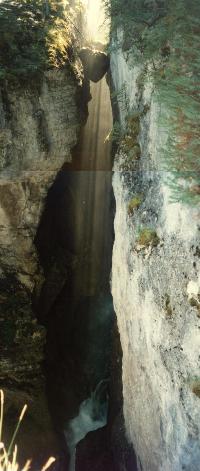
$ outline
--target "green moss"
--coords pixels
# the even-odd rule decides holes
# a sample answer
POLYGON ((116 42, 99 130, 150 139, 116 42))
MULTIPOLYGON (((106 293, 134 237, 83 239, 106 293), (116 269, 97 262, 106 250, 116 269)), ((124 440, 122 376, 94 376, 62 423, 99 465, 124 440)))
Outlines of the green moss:
POLYGON ((141 149, 139 144, 136 144, 132 147, 131 152, 131 156, 133 160, 139 160, 141 156, 141 149))
POLYGON ((129 201, 128 208, 128 214, 129 216, 133 214, 134 210, 139 208, 142 203, 142 196, 140 195, 136 195, 129 201))
POLYGON ((136 139, 138 135, 140 130, 140 115, 141 114, 137 113, 133 115, 128 117, 127 119, 127 123, 128 129, 132 136, 134 136, 136 139))
POLYGON ((167 138, 164 145, 160 142, 160 148, 158 148, 161 170, 166 171, 166 180, 171 190, 171 199, 182 202, 188 205, 200 205, 200 154, 199 150, 200 132, 200 111, 199 88, 200 53, 200 0, 177 0, 163 0, 158 2, 152 1, 130 0, 104 0, 107 13, 111 19, 111 37, 118 40, 112 42, 112 46, 121 47, 126 52, 125 57, 141 65, 141 72, 138 76, 136 85, 138 97, 138 103, 146 80, 154 85, 154 101, 158 103, 160 110, 159 123, 162 129, 166 129, 167 138), (122 30, 121 41, 117 34, 118 29, 122 30))
POLYGON ((122 141, 122 145, 125 151, 125 152, 129 152, 134 146, 136 142, 135 143, 135 139, 134 137, 130 135, 126 135, 122 141))
POLYGON ((128 154, 128 158, 132 159, 133 160, 139 160, 141 156, 141 152, 140 145, 138 144, 133 136, 128 135, 126 136, 125 136, 122 142, 122 146, 125 153, 128 154))
POLYGON ((137 242, 139 245, 147 247, 150 246, 156 247, 159 243, 159 238, 155 230, 154 230, 150 228, 145 228, 141 230, 137 239, 137 242))
POLYGON ((199 399, 200 397, 200 380, 195 381, 192 385, 192 391, 199 399))
POLYGON ((45 2, 40 0, 24 0, 19 2, 18 0, 3 0, 0 5, 0 79, 15 79, 18 77, 25 79, 32 76, 40 76, 43 70, 56 67, 57 68, 63 67, 66 63, 71 64, 74 59, 73 50, 75 42, 75 31, 74 20, 76 23, 75 13, 69 7, 68 2, 66 6, 64 0, 49 0, 45 2))
POLYGON ((121 142, 122 147, 124 151, 129 159, 135 161, 135 160, 139 160, 141 156, 141 150, 140 146, 138 142, 138 138, 140 127, 140 116, 138 112, 137 114, 130 116, 127 117, 126 122, 127 132, 128 130, 127 135, 124 136, 121 142))
POLYGON ((165 306, 166 316, 170 318, 170 316, 171 318, 173 313, 170 301, 170 297, 167 293, 165 296, 165 306))
POLYGON ((200 301, 196 300, 198 299, 192 298, 189 300, 191 306, 196 308, 197 310, 197 316, 200 317, 200 301))

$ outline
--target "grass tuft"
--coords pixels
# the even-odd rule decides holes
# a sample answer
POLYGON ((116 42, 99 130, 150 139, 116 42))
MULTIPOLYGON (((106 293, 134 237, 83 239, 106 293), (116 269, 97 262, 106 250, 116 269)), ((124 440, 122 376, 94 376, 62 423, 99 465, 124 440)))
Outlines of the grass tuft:
MULTIPOLYGON (((7 450, 4 443, 3 436, 3 430, 4 408, 4 394, 2 390, 0 390, 0 471, 19 471, 19 465, 17 461, 17 456, 18 448, 15 442, 16 437, 22 421, 27 409, 27 405, 25 404, 21 412, 9 445, 7 450)), ((55 457, 50 457, 43 467, 42 467, 41 471, 46 471, 51 465, 55 461, 55 457)), ((28 471, 31 466, 31 459, 27 460, 24 466, 20 471, 28 471)))

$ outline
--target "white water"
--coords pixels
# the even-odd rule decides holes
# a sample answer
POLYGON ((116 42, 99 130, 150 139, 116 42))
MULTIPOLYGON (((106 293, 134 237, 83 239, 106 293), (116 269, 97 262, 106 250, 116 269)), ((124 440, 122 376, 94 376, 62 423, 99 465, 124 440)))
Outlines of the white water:
POLYGON ((70 453, 70 460, 69 471, 75 471, 76 451, 76 446, 89 432, 97 430, 105 426, 107 422, 108 400, 105 396, 105 381, 101 381, 94 392, 92 393, 90 397, 83 401, 80 406, 78 415, 70 421, 65 431, 64 432, 66 440, 70 453), (104 398, 101 396, 104 395, 104 398))

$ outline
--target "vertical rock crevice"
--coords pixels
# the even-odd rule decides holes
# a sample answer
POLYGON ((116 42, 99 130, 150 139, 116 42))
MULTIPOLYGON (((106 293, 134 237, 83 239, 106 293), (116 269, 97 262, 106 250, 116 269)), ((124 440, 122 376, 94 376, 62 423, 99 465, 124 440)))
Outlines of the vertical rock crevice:
POLYGON ((77 415, 79 406, 96 388, 97 384, 109 375, 110 352, 113 310, 109 284, 112 248, 112 228, 111 169, 109 144, 104 143, 111 121, 111 113, 108 105, 109 93, 105 80, 92 87, 93 100, 90 105, 88 123, 82 131, 78 145, 74 150, 72 163, 64 165, 48 194, 45 209, 37 233, 35 241, 44 269, 45 279, 37 307, 38 314, 47 317, 43 319, 47 326, 47 344, 46 367, 49 403, 56 429, 60 432, 64 431, 68 421, 77 415))
MULTIPOLYGON (((115 207, 112 189, 112 159, 111 146, 106 137, 112 127, 112 116, 108 86, 104 77, 100 83, 91 85, 92 99, 89 106, 89 116, 86 126, 82 129, 78 144, 74 149, 72 163, 63 166, 48 194, 45 207, 36 236, 35 243, 44 269, 45 279, 37 307, 39 317, 47 327, 46 371, 48 400, 55 427, 59 435, 69 437, 69 426, 79 414, 79 407, 88 401, 100 382, 108 380, 109 409, 107 426, 98 431, 92 432, 77 446, 76 461, 76 469, 89 470, 94 466, 99 470, 119 470, 122 465, 127 470, 137 469, 132 447, 127 443, 122 410, 121 367, 121 353, 115 318, 110 290, 110 275, 112 263, 113 225, 115 207)), ((96 421, 100 412, 96 410, 96 421)))

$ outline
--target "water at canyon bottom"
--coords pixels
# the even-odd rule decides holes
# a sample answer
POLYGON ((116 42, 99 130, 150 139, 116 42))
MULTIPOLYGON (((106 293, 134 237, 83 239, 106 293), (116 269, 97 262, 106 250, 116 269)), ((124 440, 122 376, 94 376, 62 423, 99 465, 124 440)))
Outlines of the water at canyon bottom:
POLYGON ((65 436, 70 453, 70 458, 69 471, 75 471, 76 453, 76 447, 79 442, 84 439, 88 432, 95 431, 105 426, 107 422, 108 406, 108 399, 105 393, 105 388, 106 382, 102 381, 98 385, 96 389, 91 395, 90 397, 82 402, 79 409, 79 414, 75 418, 71 420, 66 428, 65 432, 65 436))
MULTIPOLYGON (((107 421, 108 397, 102 398, 102 387, 104 383, 103 379, 108 373, 108 353, 110 345, 106 345, 104 340, 111 327, 113 312, 109 294, 109 279, 111 264, 112 240, 111 194, 112 196, 111 183, 112 176, 111 167, 111 152, 110 145, 106 138, 112 127, 112 116, 110 104, 109 91, 105 77, 101 82, 91 85, 92 100, 89 105, 89 116, 74 155, 74 168, 70 179, 74 202, 73 209, 74 225, 73 250, 77 253, 85 254, 86 261, 81 268, 74 275, 73 284, 74 296, 83 298, 85 302, 89 301, 88 309, 91 313, 87 323, 87 352, 85 352, 85 367, 89 369, 95 381, 100 381, 95 390, 80 405, 78 415, 69 421, 65 429, 65 436, 70 453, 70 462, 69 471, 75 471, 76 445, 90 432, 105 426, 107 421), (93 298, 93 306, 92 313, 90 306, 89 305, 93 298)), ((88 377, 89 382, 93 379, 88 377)))

